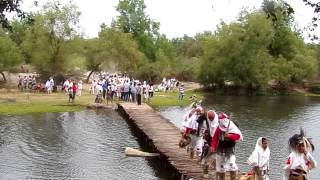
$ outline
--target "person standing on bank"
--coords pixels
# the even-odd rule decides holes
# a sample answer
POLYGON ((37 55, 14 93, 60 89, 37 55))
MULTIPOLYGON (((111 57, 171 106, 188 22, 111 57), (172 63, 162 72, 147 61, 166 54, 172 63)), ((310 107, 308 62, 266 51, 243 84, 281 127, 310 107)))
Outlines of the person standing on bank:
POLYGON ((254 150, 248 159, 248 162, 250 166, 251 166, 256 178, 254 179, 259 180, 269 180, 268 171, 269 173, 269 165, 270 155, 270 151, 267 140, 265 137, 260 137, 257 141, 256 145, 254 150))
POLYGON ((182 101, 184 96, 184 85, 182 84, 180 84, 179 89, 179 100, 182 101))
POLYGON ((102 85, 102 91, 103 99, 106 100, 107 96, 108 87, 108 83, 106 80, 102 85))
POLYGON ((72 103, 74 103, 77 91, 77 86, 75 82, 74 82, 72 86, 72 103))
POLYGON ((236 164, 235 148, 236 142, 237 142, 243 139, 240 131, 236 125, 230 120, 229 116, 224 113, 220 113, 218 116, 219 121, 218 119, 219 124, 214 133, 211 144, 211 150, 212 152, 216 152, 216 179, 219 180, 225 180, 225 174, 226 172, 230 172, 230 180, 236 180, 237 173, 238 169, 238 167, 236 164))
POLYGON ((137 104, 140 105, 141 105, 141 99, 142 93, 141 84, 142 83, 138 82, 138 86, 136 88, 137 104))
POLYGON ((149 95, 149 101, 153 96, 154 92, 154 88, 152 83, 150 83, 149 92, 148 91, 149 95))

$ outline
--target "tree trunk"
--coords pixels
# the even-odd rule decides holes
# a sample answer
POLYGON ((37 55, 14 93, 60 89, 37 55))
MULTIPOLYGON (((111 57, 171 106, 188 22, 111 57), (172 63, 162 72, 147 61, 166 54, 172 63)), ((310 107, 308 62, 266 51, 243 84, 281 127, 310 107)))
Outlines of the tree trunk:
POLYGON ((89 83, 89 80, 91 76, 94 71, 91 71, 88 76, 86 80, 87 83, 89 83))
POLYGON ((4 82, 7 82, 6 78, 3 72, 1 71, 0 73, 2 76, 4 80, 4 82))

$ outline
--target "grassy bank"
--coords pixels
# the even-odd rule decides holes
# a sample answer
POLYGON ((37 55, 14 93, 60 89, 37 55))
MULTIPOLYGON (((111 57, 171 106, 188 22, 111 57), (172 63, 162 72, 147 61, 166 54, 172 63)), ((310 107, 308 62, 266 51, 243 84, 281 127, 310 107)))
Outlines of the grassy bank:
MULTIPOLYGON (((83 93, 81 97, 77 96, 74 104, 68 102, 68 96, 64 93, 55 93, 51 94, 37 93, 26 93, 16 91, 18 92, 14 92, 0 93, 0 115, 15 114, 43 113, 44 112, 67 112, 78 111, 86 108, 87 105, 94 102, 95 97, 87 92, 83 93)), ((191 104, 188 99, 191 95, 196 94, 199 99, 203 99, 203 93, 194 91, 194 90, 187 91, 183 100, 181 101, 178 100, 178 92, 167 92, 169 93, 156 92, 153 98, 148 104, 154 108, 165 106, 182 106, 191 104)))
POLYGON ((185 92, 185 95, 182 101, 177 100, 179 96, 178 92, 166 92, 168 93, 160 92, 156 92, 154 96, 148 104, 152 107, 155 108, 166 106, 183 106, 190 105, 189 97, 193 95, 196 95, 198 99, 203 99, 204 94, 203 93, 199 91, 190 90, 185 92))
POLYGON ((78 95, 76 98, 75 103, 68 103, 68 96, 64 93, 59 93, 47 94, 39 93, 35 94, 33 93, 13 92, 8 93, 0 93, 0 114, 26 114, 30 113, 53 112, 63 112, 78 111, 85 108, 88 103, 94 102, 94 97, 88 93, 84 93, 84 95, 80 97, 78 95))

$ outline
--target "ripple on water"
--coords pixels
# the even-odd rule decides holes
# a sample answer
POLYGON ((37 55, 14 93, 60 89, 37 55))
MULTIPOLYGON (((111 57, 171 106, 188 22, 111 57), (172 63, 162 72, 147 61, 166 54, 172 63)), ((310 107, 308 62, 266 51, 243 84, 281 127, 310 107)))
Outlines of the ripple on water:
POLYGON ((136 138, 132 135, 126 122, 114 111, 107 112, 95 111, 85 111, 83 112, 61 113, 48 113, 24 116, 0 116, 0 130, 2 139, 11 139, 10 145, 0 146, 0 177, 7 179, 120 179, 159 179, 155 175, 154 171, 149 165, 145 158, 133 158, 124 156, 124 148, 128 146, 139 148, 136 138))
MULTIPOLYGON (((249 170, 248 164, 246 163, 247 159, 254 148, 258 138, 263 136, 268 138, 271 151, 271 157, 270 164, 271 170, 270 179, 281 179, 283 172, 282 170, 287 157, 289 155, 288 140, 294 133, 299 133, 300 126, 301 127, 306 130, 308 136, 313 138, 313 142, 316 146, 316 150, 313 154, 318 163, 320 160, 320 154, 317 148, 320 144, 320 134, 318 130, 320 129, 320 103, 319 99, 311 99, 304 97, 232 97, 216 96, 210 100, 209 96, 204 103, 205 105, 205 109, 214 109, 218 112, 226 112, 227 114, 231 114, 232 119, 238 122, 244 138, 244 140, 236 145, 237 162, 242 172, 249 170)), ((171 107, 169 108, 163 108, 159 109, 161 114, 178 127, 180 126, 184 114, 189 110, 185 107, 171 107)), ((310 175, 310 179, 318 179, 320 176, 320 168, 315 168, 310 175)))

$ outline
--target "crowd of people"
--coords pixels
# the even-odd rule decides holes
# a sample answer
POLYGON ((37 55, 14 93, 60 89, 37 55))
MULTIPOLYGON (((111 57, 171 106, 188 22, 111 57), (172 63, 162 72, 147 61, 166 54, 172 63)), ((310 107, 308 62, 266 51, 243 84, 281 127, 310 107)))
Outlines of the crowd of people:
MULTIPOLYGON (((186 148, 191 158, 197 158, 203 167, 205 174, 208 174, 209 167, 212 166, 216 171, 216 180, 224 180, 226 176, 226 173, 230 173, 230 180, 236 180, 239 169, 236 163, 235 147, 237 143, 243 140, 243 135, 235 122, 231 120, 230 116, 223 112, 218 113, 213 110, 205 110, 202 105, 201 101, 197 101, 195 96, 191 96, 189 100, 193 101, 189 108, 189 110, 184 116, 181 127, 182 136, 179 145, 182 148, 186 148)), ((310 170, 316 167, 316 162, 311 154, 314 149, 314 147, 310 139, 305 137, 303 130, 301 130, 300 134, 293 135, 289 140, 291 152, 285 164, 284 171, 285 171, 284 180, 306 180, 310 170)), ((249 157, 247 162, 250 167, 251 171, 247 173, 246 177, 257 180, 269 180, 270 162, 270 150, 267 137, 258 137, 255 148, 249 157)))
POLYGON ((176 87, 179 85, 179 81, 177 81, 174 77, 169 79, 163 78, 163 79, 159 85, 158 86, 158 90, 161 92, 166 92, 171 91, 176 87))
MULTIPOLYGON (((119 101, 134 102, 140 105, 144 102, 150 102, 150 100, 154 95, 155 91, 162 92, 168 92, 177 89, 179 94, 179 100, 182 100, 184 96, 184 86, 178 81, 174 78, 167 79, 165 77, 156 88, 152 82, 142 81, 132 78, 125 74, 112 74, 101 72, 97 75, 93 75, 89 83, 90 85, 88 91, 93 95, 96 103, 119 101)), ((18 81, 18 87, 21 91, 34 92, 45 92, 48 94, 60 90, 60 86, 62 91, 65 91, 69 98, 69 102, 74 102, 77 95, 80 96, 82 95, 82 91, 84 86, 82 80, 76 81, 69 78, 64 79, 62 84, 56 84, 54 80, 53 76, 51 76, 43 83, 37 83, 35 75, 23 76, 19 76, 18 81)))
POLYGON ((90 93, 96 95, 96 102, 102 102, 103 100, 112 101, 116 100, 118 101, 133 102, 137 102, 138 105, 141 105, 142 100, 146 102, 150 101, 154 94, 155 90, 153 83, 148 83, 145 81, 141 82, 138 80, 128 77, 130 76, 124 75, 115 74, 113 75, 103 75, 97 78, 98 79, 93 79, 90 88, 90 93))
POLYGON ((18 78, 18 89, 20 89, 22 91, 26 91, 37 90, 37 84, 35 75, 31 75, 27 76, 28 75, 23 76, 19 75, 18 78))

